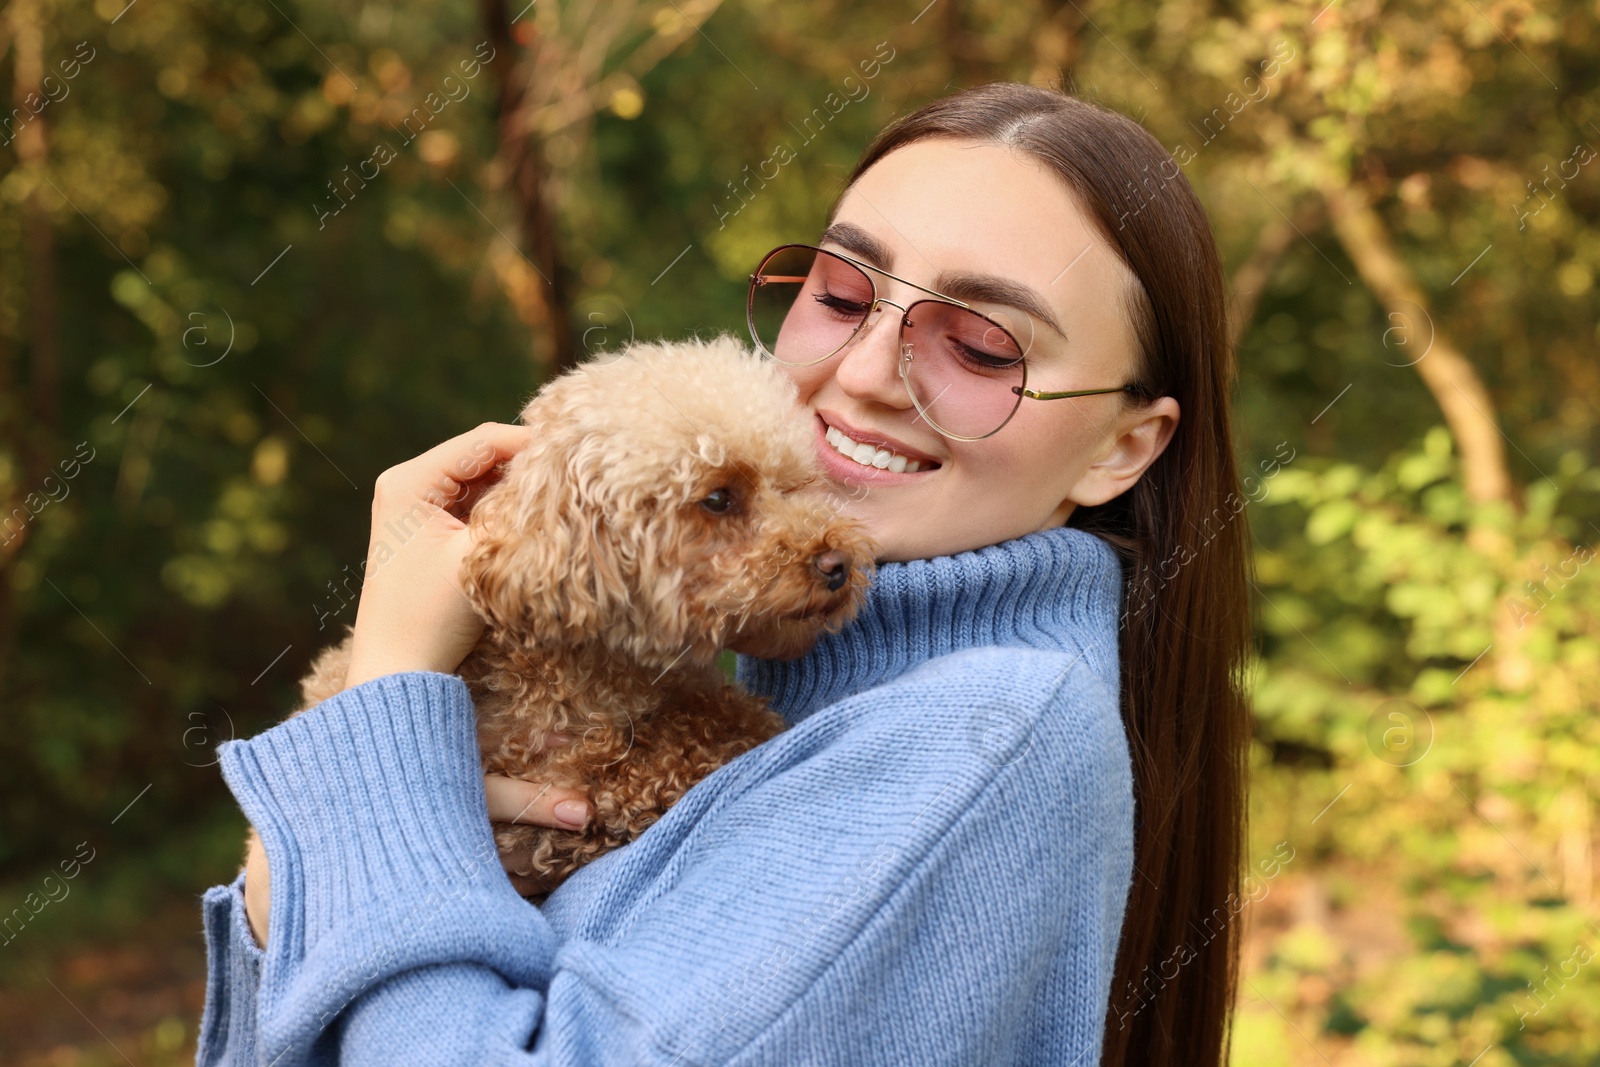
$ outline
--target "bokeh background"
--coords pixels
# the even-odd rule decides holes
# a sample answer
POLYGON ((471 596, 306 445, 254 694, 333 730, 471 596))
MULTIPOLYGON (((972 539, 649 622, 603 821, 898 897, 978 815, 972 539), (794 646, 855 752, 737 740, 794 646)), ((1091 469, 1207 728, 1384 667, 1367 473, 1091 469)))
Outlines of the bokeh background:
POLYGON ((849 164, 886 120, 954 88, 999 79, 1061 84, 1137 118, 1172 149, 1209 209, 1232 282, 1241 462, 1259 479, 1240 520, 1253 528, 1259 617, 1251 882, 1223 919, 1247 931, 1234 1062, 1247 1065, 1588 1065, 1600 1062, 1600 897, 1595 881, 1600 742, 1596 271, 1600 271, 1600 7, 1571 0, 1247 0, 810 2, 386 3, 381 0, 4 0, 0 14, 0 442, 0 1061, 30 1065, 190 1063, 203 985, 197 894, 235 873, 244 825, 215 768, 215 745, 280 719, 311 656, 352 620, 373 478, 384 468, 485 419, 509 420, 552 371, 633 338, 740 329, 745 276, 769 246, 813 238, 849 164))

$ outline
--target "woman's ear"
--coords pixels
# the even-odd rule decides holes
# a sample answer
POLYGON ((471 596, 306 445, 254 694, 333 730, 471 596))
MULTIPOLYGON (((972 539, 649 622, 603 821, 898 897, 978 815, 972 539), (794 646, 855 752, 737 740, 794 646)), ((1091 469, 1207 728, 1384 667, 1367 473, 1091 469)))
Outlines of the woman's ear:
POLYGON ((626 591, 610 545, 603 535, 602 501, 582 499, 580 485, 597 483, 595 479, 578 477, 570 469, 570 457, 558 437, 549 437, 512 459, 507 475, 476 502, 468 523, 474 543, 463 562, 462 585, 468 599, 496 633, 528 651, 580 644, 600 637, 607 620, 625 605, 626 591))
POLYGON ((1102 448, 1069 494, 1069 501, 1080 506, 1093 506, 1105 503, 1130 489, 1167 448, 1178 425, 1181 414, 1177 400, 1171 397, 1161 397, 1149 404, 1130 408, 1117 419, 1102 448))

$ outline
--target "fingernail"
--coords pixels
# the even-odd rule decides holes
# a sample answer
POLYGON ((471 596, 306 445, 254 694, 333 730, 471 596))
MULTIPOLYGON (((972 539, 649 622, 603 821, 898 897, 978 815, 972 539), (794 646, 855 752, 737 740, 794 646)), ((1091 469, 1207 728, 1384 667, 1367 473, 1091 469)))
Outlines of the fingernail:
POLYGON ((562 746, 569 745, 573 739, 572 735, 564 732, 556 732, 549 735, 548 740, 548 744, 556 746, 562 746))
POLYGON ((585 825, 588 815, 588 805, 582 801, 566 800, 555 804, 554 813, 556 819, 574 828, 581 828, 585 825))

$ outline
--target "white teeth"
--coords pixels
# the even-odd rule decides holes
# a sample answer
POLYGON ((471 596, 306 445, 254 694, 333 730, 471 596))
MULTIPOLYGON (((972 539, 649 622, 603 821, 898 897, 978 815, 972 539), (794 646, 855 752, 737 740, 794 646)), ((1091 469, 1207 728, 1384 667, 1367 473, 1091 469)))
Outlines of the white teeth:
POLYGON ((866 443, 857 443, 836 428, 829 426, 824 437, 838 452, 860 464, 897 473, 913 473, 921 469, 920 461, 910 459, 886 449, 881 449, 866 443))

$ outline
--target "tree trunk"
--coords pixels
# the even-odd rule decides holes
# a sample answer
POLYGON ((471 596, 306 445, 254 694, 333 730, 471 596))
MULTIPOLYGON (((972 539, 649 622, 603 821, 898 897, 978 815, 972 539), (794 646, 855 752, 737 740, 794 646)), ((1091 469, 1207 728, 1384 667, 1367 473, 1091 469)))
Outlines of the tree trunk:
POLYGON ((960 0, 942 0, 944 53, 951 64, 952 74, 958 88, 971 87, 998 78, 987 52, 983 34, 974 27, 968 12, 964 10, 960 0))
POLYGON ((49 465, 48 457, 58 426, 58 351, 55 306, 53 237, 43 194, 47 148, 45 112, 34 115, 26 100, 43 101, 43 31, 37 0, 13 0, 9 10, 15 47, 13 101, 22 114, 33 116, 17 131, 13 144, 22 168, 32 173, 34 187, 23 206, 23 235, 29 288, 27 336, 30 357, 33 414, 43 432, 28 435, 38 453, 28 465, 30 473, 36 473, 40 464, 49 465))
POLYGON ((1034 61, 1029 80, 1034 86, 1071 90, 1073 69, 1082 49, 1081 32, 1085 24, 1085 16, 1074 3, 1041 0, 1041 21, 1034 35, 1034 61))
MULTIPOLYGON (((1477 370, 1431 317, 1425 295, 1405 261, 1397 252, 1383 222, 1362 188, 1355 184, 1338 185, 1330 182, 1321 189, 1334 229, 1365 282, 1384 305, 1392 321, 1408 324, 1414 331, 1420 324, 1409 321, 1421 314, 1432 342, 1413 364, 1440 407, 1459 449, 1467 498, 1478 504, 1497 502, 1518 506, 1492 399, 1477 370)), ((1532 682, 1532 666, 1525 650, 1525 635, 1509 610, 1495 610, 1491 661, 1498 687, 1507 692, 1522 692, 1532 682)), ((1494 526, 1474 522, 1468 532, 1468 544, 1489 560, 1507 585, 1515 588, 1515 577, 1521 569, 1512 540, 1494 526)))
MULTIPOLYGON (((1429 314, 1427 299, 1405 260, 1398 254, 1383 222, 1359 185, 1328 182, 1321 189, 1334 230, 1366 283, 1394 320, 1411 323, 1419 313, 1425 317, 1432 346, 1413 364, 1441 410, 1460 450, 1465 488, 1469 498, 1475 502, 1512 501, 1512 484, 1506 460, 1503 439, 1495 418, 1493 400, 1475 368, 1429 314)), ((1414 332, 1425 324, 1412 323, 1414 332)))
POLYGON ((505 0, 482 0, 484 24, 496 56, 491 63, 499 82, 498 153, 504 179, 516 203, 522 250, 541 277, 551 337, 553 372, 558 373, 577 364, 580 358, 571 313, 573 278, 561 255, 553 210, 548 201, 548 185, 541 145, 532 126, 527 93, 528 76, 516 62, 517 46, 505 0))
MULTIPOLYGON (((15 350, 9 338, 0 343, 0 377, 4 378, 12 404, 4 424, 7 448, 19 464, 17 498, 1 500, 0 524, 40 485, 56 460, 59 419, 59 366, 53 237, 43 191, 47 154, 46 119, 42 104, 37 115, 26 101, 43 101, 44 35, 38 0, 14 0, 7 10, 14 47, 13 115, 30 116, 16 131, 12 142, 21 170, 30 173, 34 186, 21 207, 28 296, 23 327, 31 397, 23 403, 15 372, 15 350)), ((0 693, 4 693, 7 661, 16 630, 16 603, 10 568, 31 532, 26 526, 8 543, 0 543, 0 693)))

